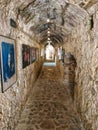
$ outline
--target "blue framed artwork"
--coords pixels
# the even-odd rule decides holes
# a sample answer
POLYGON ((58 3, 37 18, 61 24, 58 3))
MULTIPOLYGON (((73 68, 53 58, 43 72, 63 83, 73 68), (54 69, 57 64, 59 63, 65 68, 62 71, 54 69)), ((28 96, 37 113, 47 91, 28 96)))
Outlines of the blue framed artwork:
POLYGON ((6 37, 0 36, 0 51, 1 49, 0 54, 0 59, 1 65, 0 63, 1 81, 1 87, 3 93, 5 90, 6 90, 16 82, 16 65, 15 50, 15 41, 12 39, 6 37))

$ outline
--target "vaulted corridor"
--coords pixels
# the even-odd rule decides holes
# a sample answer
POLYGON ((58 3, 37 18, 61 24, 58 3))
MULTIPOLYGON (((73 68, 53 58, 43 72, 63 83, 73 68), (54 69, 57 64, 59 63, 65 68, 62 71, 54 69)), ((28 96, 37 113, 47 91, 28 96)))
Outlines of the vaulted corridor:
POLYGON ((0 0, 0 130, 98 130, 98 0, 0 0))
POLYGON ((43 66, 41 73, 34 86, 29 94, 29 97, 19 120, 18 125, 15 130, 84 130, 81 123, 75 107, 70 93, 69 87, 64 85, 61 78, 60 72, 56 66, 43 66))

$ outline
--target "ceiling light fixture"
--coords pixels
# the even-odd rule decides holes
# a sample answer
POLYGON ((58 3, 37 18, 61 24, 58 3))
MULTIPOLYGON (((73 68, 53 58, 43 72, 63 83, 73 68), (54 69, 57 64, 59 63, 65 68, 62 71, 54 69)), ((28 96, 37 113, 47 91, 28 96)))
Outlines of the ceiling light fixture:
POLYGON ((48 29, 47 33, 50 34, 50 31, 48 29))
POLYGON ((49 36, 48 39, 49 40, 50 40, 49 36))
POLYGON ((50 21, 49 17, 47 20, 47 23, 51 22, 50 21))

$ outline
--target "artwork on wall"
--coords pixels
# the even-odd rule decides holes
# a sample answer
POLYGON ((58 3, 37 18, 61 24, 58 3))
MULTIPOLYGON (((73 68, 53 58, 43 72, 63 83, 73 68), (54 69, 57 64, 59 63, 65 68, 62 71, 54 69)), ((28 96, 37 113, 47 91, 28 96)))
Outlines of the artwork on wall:
POLYGON ((1 36, 0 37, 0 62, 1 62, 0 66, 1 80, 1 84, 2 92, 4 92, 6 90, 16 82, 16 64, 15 49, 15 41, 12 39, 1 36))
POLYGON ((36 48, 32 47, 30 49, 30 63, 33 63, 36 59, 36 48))
POLYGON ((24 68, 28 66, 29 64, 30 66, 30 47, 28 45, 22 44, 22 68, 24 68))

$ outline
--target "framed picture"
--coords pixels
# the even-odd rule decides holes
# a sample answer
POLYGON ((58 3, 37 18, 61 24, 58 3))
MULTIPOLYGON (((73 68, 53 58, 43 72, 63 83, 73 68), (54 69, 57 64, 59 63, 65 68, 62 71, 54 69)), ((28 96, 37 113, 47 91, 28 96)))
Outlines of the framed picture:
POLYGON ((22 45, 22 68, 24 68, 28 66, 29 64, 30 66, 30 46, 23 44, 22 45))
POLYGON ((1 76, 1 84, 2 92, 4 92, 6 90, 16 82, 16 64, 15 49, 15 41, 12 39, 6 37, 0 36, 0 59, 1 65, 0 63, 0 68, 1 72, 0 70, 1 76))
POLYGON ((36 48, 32 47, 30 49, 30 63, 33 63, 36 59, 36 48))

